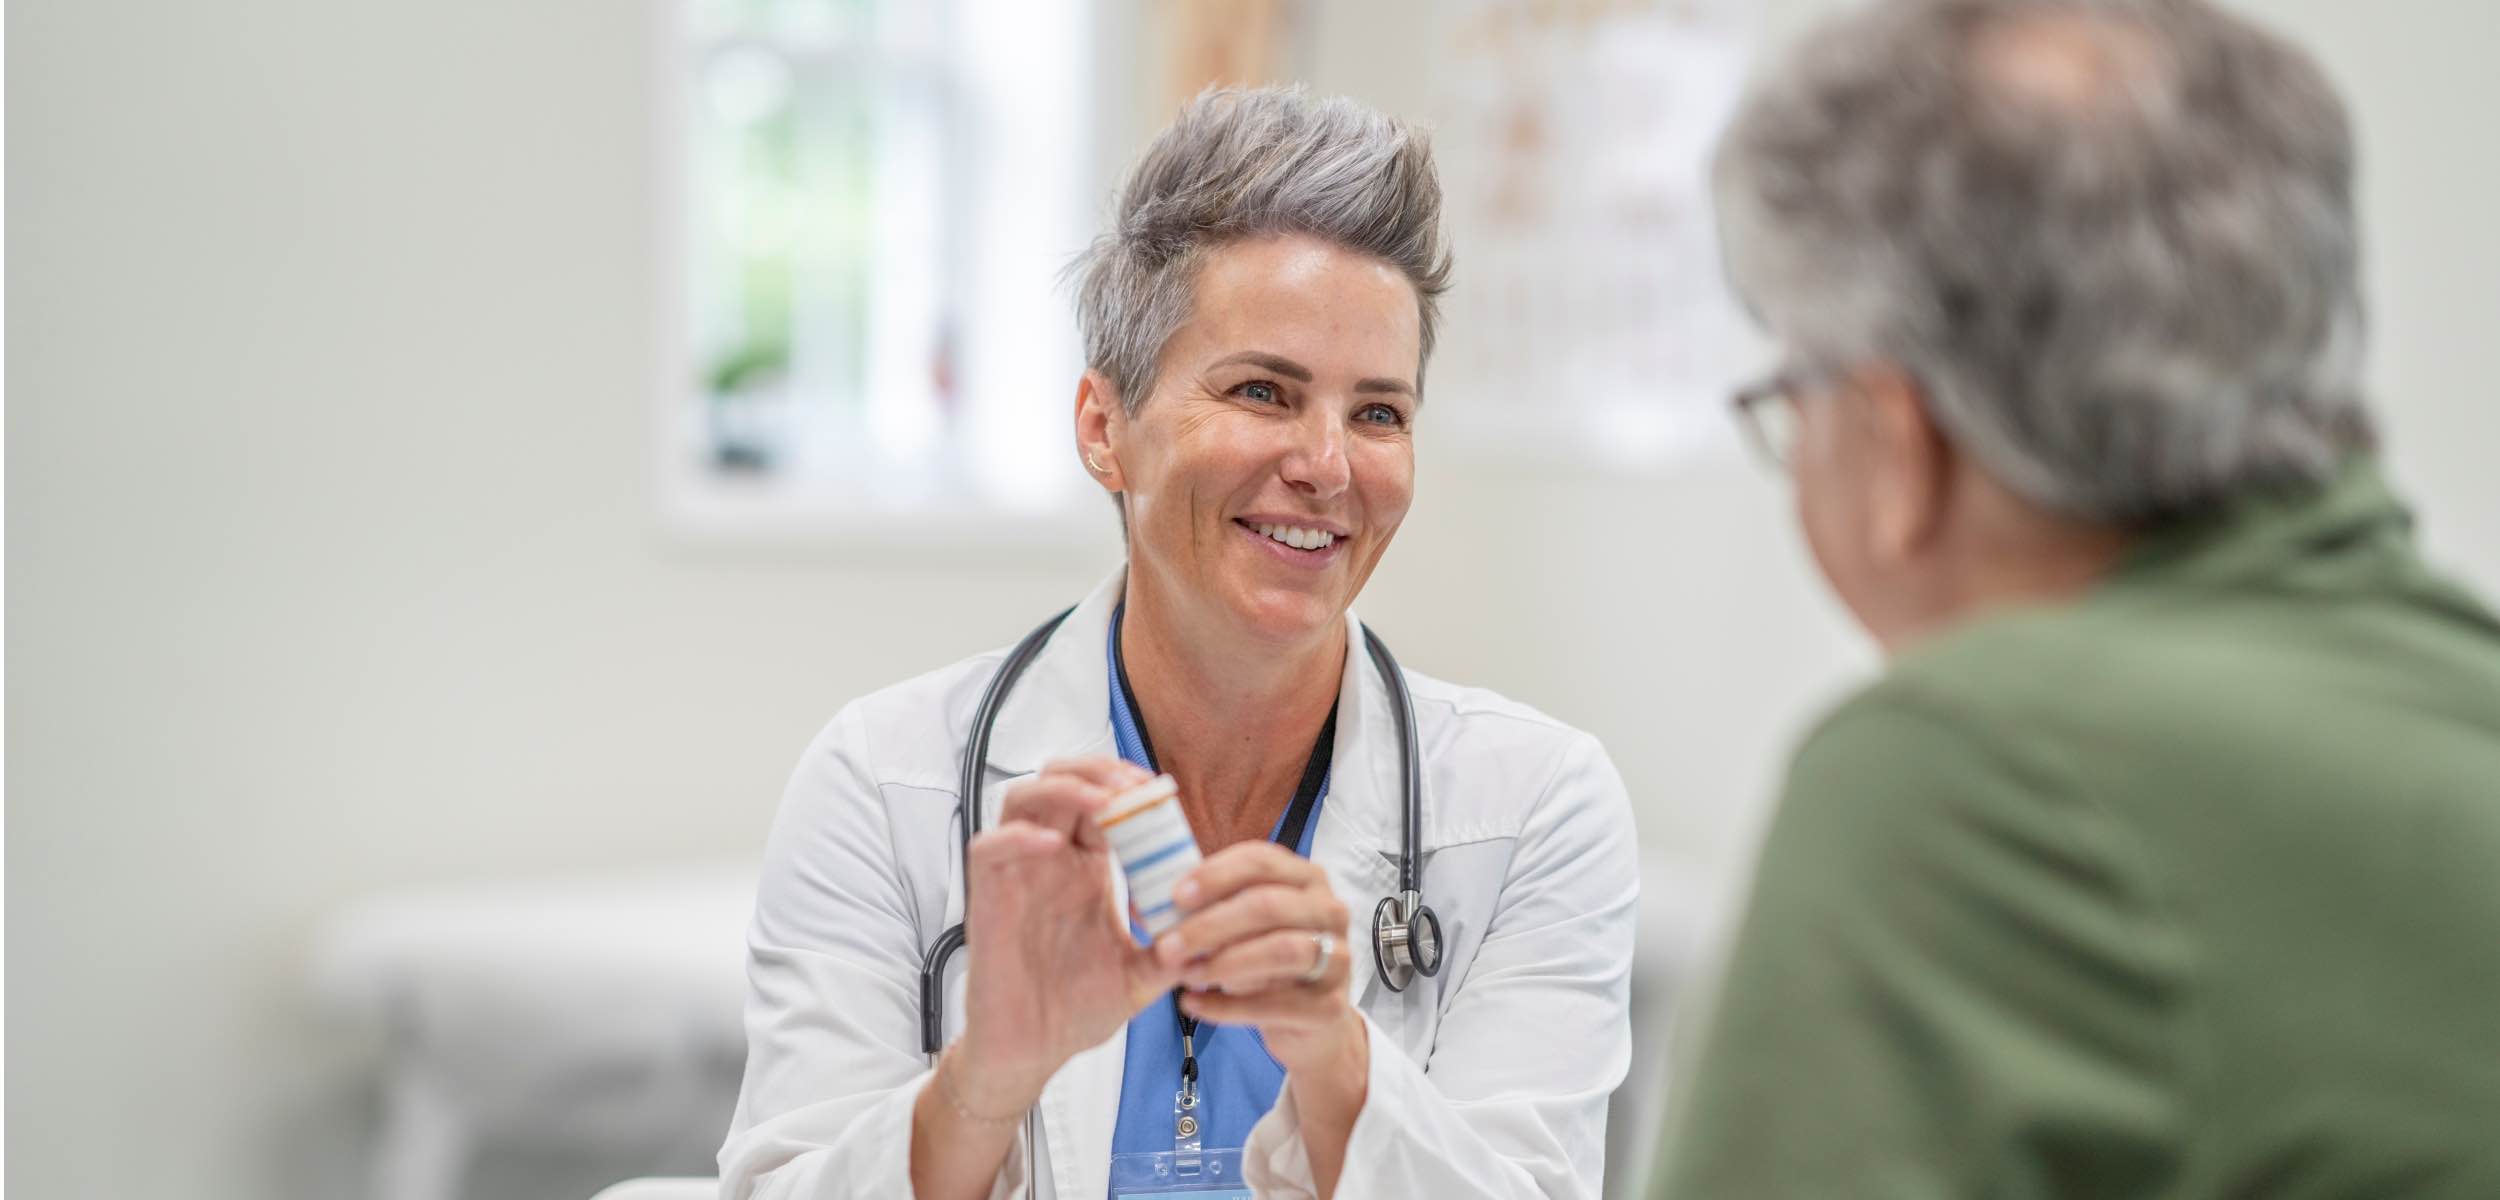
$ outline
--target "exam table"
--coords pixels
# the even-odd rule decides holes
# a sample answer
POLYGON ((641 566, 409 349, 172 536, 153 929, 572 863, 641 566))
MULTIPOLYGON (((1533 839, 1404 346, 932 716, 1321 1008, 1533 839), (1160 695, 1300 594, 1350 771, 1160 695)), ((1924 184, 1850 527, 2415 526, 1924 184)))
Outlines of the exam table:
MULTIPOLYGON (((488 1144, 553 1145, 646 1161, 661 1147, 672 1161, 707 1161, 723 1135, 743 1064, 744 936, 756 886, 752 865, 711 865, 602 877, 438 886, 378 897, 339 914, 317 939, 315 988, 333 1009, 377 1029, 386 1045, 384 1126, 372 1169, 374 1200, 457 1200, 476 1154, 488 1144)), ((1645 860, 1633 986, 1634 1062, 1609 1111, 1609 1197, 1637 1196, 1661 1110, 1668 1015, 1711 924, 1709 894, 1688 871, 1645 860)), ((602 1200, 665 1200, 709 1194, 709 1181, 639 1180, 602 1192, 602 1200)))
POLYGON ((331 918, 315 938, 314 993, 335 1015, 366 1027, 383 1045, 383 1118, 371 1166, 372 1200, 458 1200, 479 1153, 491 1147, 553 1148, 618 1162, 708 1163, 724 1135, 743 1065, 744 937, 756 886, 752 864, 689 865, 617 875, 430 886, 372 898, 331 918))

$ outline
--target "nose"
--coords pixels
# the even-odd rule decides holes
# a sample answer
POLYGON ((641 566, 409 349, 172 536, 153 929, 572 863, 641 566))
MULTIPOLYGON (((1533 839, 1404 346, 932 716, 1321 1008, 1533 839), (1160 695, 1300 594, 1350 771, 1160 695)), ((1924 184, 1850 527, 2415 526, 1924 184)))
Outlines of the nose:
POLYGON ((1301 494, 1317 499, 1334 499, 1350 486, 1350 466, 1346 452, 1346 432, 1332 405, 1310 403, 1291 426, 1292 444, 1281 464, 1282 477, 1301 494))

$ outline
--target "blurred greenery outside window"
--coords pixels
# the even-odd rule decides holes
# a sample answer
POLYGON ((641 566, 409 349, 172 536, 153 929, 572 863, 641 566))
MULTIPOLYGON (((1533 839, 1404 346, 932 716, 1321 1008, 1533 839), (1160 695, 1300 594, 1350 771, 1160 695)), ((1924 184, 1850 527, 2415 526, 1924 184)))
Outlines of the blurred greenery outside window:
POLYGON ((1081 246, 1084 167, 1093 129, 1076 56, 1051 42, 1085 37, 1083 0, 685 0, 684 245, 686 375, 662 448, 673 506, 729 521, 1042 511, 1062 500, 1064 471, 1038 453, 1039 407, 1072 384, 1073 337, 1051 279, 1031 267, 1081 246), (1052 388, 1028 393, 1009 381, 1059 372, 1052 388), (1009 179, 1021 204, 998 196, 1009 179))

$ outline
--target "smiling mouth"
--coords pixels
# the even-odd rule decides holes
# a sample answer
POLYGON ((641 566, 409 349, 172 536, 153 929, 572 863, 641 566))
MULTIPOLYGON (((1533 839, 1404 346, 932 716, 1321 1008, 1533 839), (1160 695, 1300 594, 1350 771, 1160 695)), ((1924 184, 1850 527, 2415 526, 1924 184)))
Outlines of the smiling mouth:
POLYGON ((1315 553, 1329 549, 1339 539, 1334 533, 1324 530, 1306 527, 1251 522, 1236 520, 1236 524, 1283 547, 1307 553, 1315 553))

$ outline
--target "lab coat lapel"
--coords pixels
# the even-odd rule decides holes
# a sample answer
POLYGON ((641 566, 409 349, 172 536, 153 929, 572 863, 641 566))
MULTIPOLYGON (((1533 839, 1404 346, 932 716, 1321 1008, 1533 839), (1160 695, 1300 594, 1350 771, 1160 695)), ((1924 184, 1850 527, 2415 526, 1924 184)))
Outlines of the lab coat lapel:
MULTIPOLYGON (((1072 611, 1038 654, 1000 707, 986 762, 994 774, 1031 774, 1047 761, 1112 746, 1107 663, 1107 640, 1111 616, 1122 595, 1124 572, 1115 572, 1072 611)), ((997 789, 990 789, 984 818, 997 812, 997 789)))
MULTIPOLYGON (((998 710, 986 759, 981 797, 982 829, 996 828, 1007 788, 1053 759, 1117 753, 1108 715, 1109 689, 1103 658, 1110 616, 1120 597, 1124 574, 1116 571, 1070 613, 1031 662, 998 710)), ((963 921, 963 880, 957 876, 947 896, 946 926, 963 921)))
MULTIPOLYGON (((1122 594, 1124 574, 1116 571, 1072 612, 1041 650, 1001 706, 987 756, 983 803, 984 827, 995 827, 1006 787, 1054 759, 1116 754, 1110 722, 1106 643, 1112 613, 1122 594)), ((1125 1025, 1105 1041, 1071 1058, 1049 1082, 1039 1103, 1052 1194, 1067 1198, 1105 1195, 1125 1052, 1125 1025)), ((1115 866, 1112 870, 1116 906, 1126 911, 1127 885, 1115 866)))
MULTIPOLYGON (((1126 1028, 1125 1023, 1101 1043, 1076 1055, 1052 1078, 1041 1099, 1043 1133, 1050 1149, 1050 1170, 1056 1195, 1074 1197, 1107 1195, 1110 1154, 1115 1134, 1125 1063, 1126 1028)), ((1125 876, 1115 863, 1110 868, 1114 910, 1125 914, 1129 908, 1129 892, 1125 876)), ((1083 755, 1116 754, 1116 744, 1107 733, 1100 743, 1077 751, 1083 755)))
POLYGON ((1396 1020, 1396 1008, 1377 999, 1386 994, 1373 960, 1371 928, 1373 912, 1381 899, 1395 891, 1395 864, 1401 826, 1398 737, 1391 696, 1365 649, 1361 624, 1349 612, 1347 654, 1340 691, 1336 741, 1333 748, 1329 784, 1311 854, 1328 874, 1333 890, 1348 909, 1348 926, 1337 949, 1348 958, 1353 1003, 1387 1028, 1396 1020))

